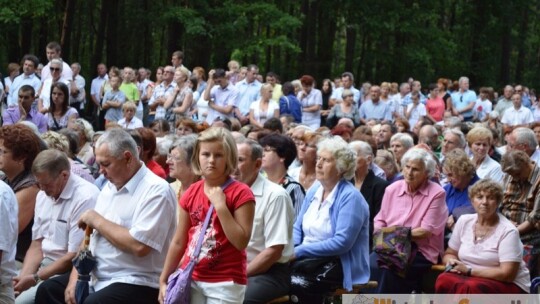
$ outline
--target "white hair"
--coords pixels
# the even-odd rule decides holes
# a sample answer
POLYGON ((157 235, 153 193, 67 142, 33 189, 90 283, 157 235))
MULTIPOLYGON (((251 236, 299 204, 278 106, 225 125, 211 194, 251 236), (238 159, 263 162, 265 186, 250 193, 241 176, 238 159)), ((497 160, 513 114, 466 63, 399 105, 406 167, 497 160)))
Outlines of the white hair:
POLYGON ((404 168, 409 161, 422 161, 424 165, 425 170, 428 174, 428 178, 432 178, 435 174, 436 166, 437 164, 433 157, 430 153, 423 149, 419 148, 412 148, 406 152, 403 156, 401 160, 401 167, 404 168))
POLYGON ((366 157, 370 156, 374 156, 372 147, 367 143, 364 141, 360 141, 356 140, 358 141, 353 141, 349 143, 349 145, 360 157, 360 155, 366 157))
POLYGON ((413 147, 414 145, 414 141, 412 137, 409 134, 405 133, 396 133, 391 137, 390 142, 391 143, 395 141, 397 141, 401 143, 405 149, 409 149, 413 147))
POLYGON ((334 137, 325 138, 320 141, 317 145, 317 156, 322 151, 327 151, 332 154, 336 161, 336 167, 342 178, 349 180, 354 176, 356 168, 356 152, 350 147, 348 143, 339 136, 332 136, 334 137))

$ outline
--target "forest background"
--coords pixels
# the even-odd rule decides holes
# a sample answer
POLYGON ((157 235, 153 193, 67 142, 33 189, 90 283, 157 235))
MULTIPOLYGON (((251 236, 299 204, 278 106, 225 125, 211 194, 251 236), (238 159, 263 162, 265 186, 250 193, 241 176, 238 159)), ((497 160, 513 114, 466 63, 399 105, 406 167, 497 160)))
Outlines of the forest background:
POLYGON ((321 0, 267 0, 263 1, 201 0, 0 0, 0 70, 5 75, 7 62, 19 62, 24 54, 33 53, 46 63, 45 46, 50 41, 59 41, 63 48, 62 58, 69 63, 77 61, 82 65, 82 74, 89 84, 98 62, 119 66, 147 67, 155 71, 156 67, 170 63, 170 54, 176 50, 184 50, 186 67, 225 67, 231 57, 244 64, 257 63, 261 72, 274 71, 287 81, 309 73, 319 80, 336 77, 344 71, 354 72, 357 82, 404 81, 410 77, 421 80, 425 85, 441 77, 456 79, 464 74, 470 77, 472 87, 491 86, 498 88, 507 83, 522 83, 531 87, 539 87, 540 81, 540 37, 539 0, 321 0))

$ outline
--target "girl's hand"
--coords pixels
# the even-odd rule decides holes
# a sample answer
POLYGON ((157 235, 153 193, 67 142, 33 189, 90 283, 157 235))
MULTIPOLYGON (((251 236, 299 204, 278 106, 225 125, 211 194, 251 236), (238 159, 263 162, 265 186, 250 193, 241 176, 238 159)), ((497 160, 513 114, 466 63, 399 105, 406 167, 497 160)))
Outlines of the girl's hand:
POLYGON ((162 304, 164 303, 166 294, 167 284, 165 283, 160 283, 158 298, 159 303, 162 304))
POLYGON ((208 186, 209 187, 205 186, 204 189, 205 194, 213 205, 215 209, 226 206, 226 198, 224 193, 221 187, 217 186, 212 187, 208 186))

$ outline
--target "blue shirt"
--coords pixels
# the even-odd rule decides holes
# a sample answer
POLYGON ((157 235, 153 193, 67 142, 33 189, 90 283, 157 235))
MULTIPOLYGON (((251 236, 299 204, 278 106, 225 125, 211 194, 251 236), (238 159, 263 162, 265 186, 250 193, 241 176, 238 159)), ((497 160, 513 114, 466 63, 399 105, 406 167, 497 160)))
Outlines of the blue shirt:
POLYGON ((359 111, 360 119, 372 119, 392 121, 392 113, 391 109, 387 103, 380 100, 375 104, 371 100, 367 100, 361 104, 359 111))
POLYGON ((369 207, 361 193, 349 182, 341 179, 338 183, 333 204, 330 208, 330 222, 334 235, 325 241, 303 244, 303 232, 302 228, 303 218, 311 203, 315 202, 314 197, 321 184, 317 181, 312 185, 307 193, 293 228, 293 238, 295 246, 295 258, 307 258, 331 256, 339 256, 343 270, 343 285, 345 289, 352 290, 352 284, 362 284, 368 282, 370 276, 369 257, 369 207))
MULTIPOLYGON (((411 103, 412 103, 412 98, 411 100, 412 93, 408 93, 403 99, 402 102, 402 106, 406 106, 405 107, 411 103)), ((420 103, 421 103, 425 105, 427 102, 427 97, 425 96, 421 93, 419 93, 420 101, 419 99, 420 103)))
MULTIPOLYGON (((122 105, 126 100, 125 94, 121 91, 119 90, 117 91, 110 91, 106 93, 105 94, 103 99, 102 104, 104 104, 108 101, 119 101, 122 105)), ((122 106, 121 106, 117 108, 115 108, 111 107, 107 109, 105 116, 105 119, 109 121, 118 122, 123 117, 122 110, 122 106)))
MULTIPOLYGON (((48 126, 48 118, 44 115, 39 112, 35 108, 31 108, 29 112, 26 116, 25 121, 30 121, 36 125, 40 133, 44 133, 47 132, 48 126)), ((20 121, 21 115, 19 107, 10 107, 4 111, 3 118, 3 124, 4 126, 8 125, 12 125, 20 121)))
POLYGON ((448 213, 453 214, 454 209, 461 207, 472 207, 471 203, 469 199, 468 192, 469 187, 471 186, 479 180, 479 177, 475 174, 471 180, 468 186, 462 191, 459 190, 452 186, 451 182, 447 184, 443 187, 446 193, 446 204, 448 209, 448 213))
POLYGON ((236 101, 236 106, 240 111, 244 115, 248 115, 250 111, 250 106, 254 101, 258 100, 260 95, 260 91, 262 84, 257 80, 254 81, 248 84, 245 79, 235 85, 236 89, 238 93, 236 101))
MULTIPOLYGON (((464 108, 468 106, 471 102, 476 103, 477 96, 475 92, 471 90, 468 90, 464 92, 458 91, 451 94, 452 104, 455 109, 459 111, 464 108)), ((471 110, 461 113, 464 119, 465 118, 472 118, 473 114, 473 108, 469 109, 471 110)))

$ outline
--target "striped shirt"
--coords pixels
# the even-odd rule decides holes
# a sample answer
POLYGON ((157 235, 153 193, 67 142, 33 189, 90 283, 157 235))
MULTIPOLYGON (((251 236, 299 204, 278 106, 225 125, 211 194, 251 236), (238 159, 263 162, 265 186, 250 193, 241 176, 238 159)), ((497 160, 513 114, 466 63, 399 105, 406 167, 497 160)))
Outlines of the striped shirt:
POLYGON ((305 196, 305 192, 303 188, 300 184, 287 174, 286 174, 279 184, 288 192, 291 198, 293 204, 294 212, 294 221, 296 221, 296 218, 300 212, 301 207, 305 196))

